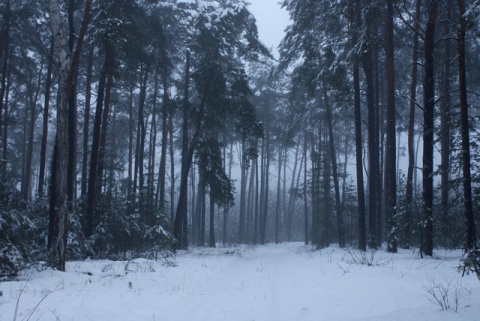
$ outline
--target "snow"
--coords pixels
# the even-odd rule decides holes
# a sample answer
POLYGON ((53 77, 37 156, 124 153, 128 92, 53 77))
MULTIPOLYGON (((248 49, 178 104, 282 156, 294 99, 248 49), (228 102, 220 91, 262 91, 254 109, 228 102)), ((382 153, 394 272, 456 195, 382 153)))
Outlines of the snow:
POLYGON ((412 251, 402 251, 394 256, 379 250, 366 260, 374 264, 370 266, 353 263, 353 257, 358 257, 358 252, 332 247, 316 251, 299 243, 260 246, 222 247, 214 249, 194 248, 187 252, 178 253, 176 259, 166 262, 141 259, 129 262, 95 261, 68 262, 66 273, 50 270, 25 272, 18 281, 0 283, 0 320, 15 320, 15 308, 18 303, 17 320, 169 320, 176 321, 225 320, 242 321, 347 320, 430 321, 463 321, 478 320, 480 315, 480 282, 474 275, 462 276, 457 270, 459 251, 437 251, 437 257, 422 259, 412 251), (459 297, 458 311, 441 310, 427 291, 434 285, 449 286, 450 303, 454 306, 455 288, 459 297))

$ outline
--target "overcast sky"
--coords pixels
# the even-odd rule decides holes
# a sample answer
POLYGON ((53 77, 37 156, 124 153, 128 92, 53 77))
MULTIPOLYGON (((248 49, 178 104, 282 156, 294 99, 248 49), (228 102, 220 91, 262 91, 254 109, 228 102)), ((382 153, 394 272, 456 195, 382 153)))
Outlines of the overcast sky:
POLYGON ((253 13, 256 19, 259 32, 259 36, 262 41, 268 48, 272 48, 275 57, 278 57, 278 52, 277 48, 284 35, 284 31, 289 23, 289 17, 287 12, 283 9, 279 3, 282 0, 250 0, 251 5, 249 6, 249 10, 253 13))

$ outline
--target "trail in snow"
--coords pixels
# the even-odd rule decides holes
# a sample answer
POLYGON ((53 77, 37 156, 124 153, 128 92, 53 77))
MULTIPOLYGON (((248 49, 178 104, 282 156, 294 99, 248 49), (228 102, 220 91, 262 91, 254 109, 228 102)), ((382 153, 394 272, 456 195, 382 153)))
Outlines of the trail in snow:
POLYGON ((262 246, 208 249, 194 248, 177 256, 176 267, 162 265, 161 261, 136 260, 138 271, 125 273, 125 262, 97 261, 69 262, 65 273, 49 270, 38 272, 31 271, 18 282, 2 282, 0 288, 4 295, 0 299, 0 321, 13 320, 18 301, 17 320, 87 320, 101 321, 108 320, 216 321, 220 320, 243 321, 294 321, 298 320, 375 321, 474 321, 480 314, 480 284, 474 275, 462 278, 456 269, 460 252, 437 251, 438 259, 421 259, 409 250, 393 256, 379 250, 375 255, 375 267, 352 264, 349 252, 333 247, 316 252, 298 243, 262 246), (426 290, 428 279, 433 279, 437 284, 451 287, 449 295, 453 296, 456 288, 460 290, 458 313, 440 310, 439 306, 431 302, 426 290))

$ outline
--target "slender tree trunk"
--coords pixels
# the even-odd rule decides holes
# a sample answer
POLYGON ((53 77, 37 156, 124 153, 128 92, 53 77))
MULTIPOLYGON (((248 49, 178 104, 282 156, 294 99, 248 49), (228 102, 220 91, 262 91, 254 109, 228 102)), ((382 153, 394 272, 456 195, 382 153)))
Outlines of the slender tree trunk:
POLYGON ((393 16, 393 5, 392 1, 387 1, 386 32, 386 59, 387 105, 386 141, 386 171, 385 175, 386 179, 385 191, 386 197, 386 211, 388 231, 387 232, 387 251, 393 253, 397 253, 397 238, 396 231, 397 227, 396 218, 396 139, 395 96, 395 77, 394 54, 393 16))
POLYGON ((246 170, 247 172, 248 162, 246 152, 246 144, 244 139, 241 144, 242 144, 241 159, 241 173, 240 177, 241 181, 240 192, 239 217, 239 236, 238 240, 241 245, 245 242, 245 207, 246 193, 247 177, 246 170))
POLYGON ((326 109, 328 131, 329 135, 329 140, 330 154, 332 169, 332 174, 334 183, 335 199, 335 204, 337 221, 338 235, 339 244, 340 248, 345 247, 345 232, 344 221, 341 203, 340 194, 338 174, 337 164, 337 160, 335 146, 335 142, 333 130, 333 120, 331 108, 329 101, 328 96, 327 90, 325 82, 323 82, 323 96, 326 109))
MULTIPOLYGON (((376 137, 376 130, 377 126, 375 120, 375 87, 373 71, 374 65, 372 48, 366 47, 363 58, 363 67, 365 75, 366 86, 367 104, 368 134, 368 155, 369 159, 368 166, 368 200, 369 218, 368 245, 370 249, 377 249, 377 240, 376 236, 377 224, 377 202, 378 195, 377 188, 378 182, 377 177, 378 165, 378 147, 376 137)), ((366 21, 366 31, 367 43, 370 43, 369 39, 371 38, 372 28, 369 21, 366 21)))
MULTIPOLYGON (((134 140, 133 133, 134 129, 133 110, 133 103, 134 87, 132 84, 129 91, 128 107, 129 117, 129 134, 128 157, 128 194, 129 198, 132 198, 133 190, 133 150, 134 140)), ((133 202, 133 200, 130 201, 133 202)))
POLYGON ((137 141, 135 155, 136 155, 135 160, 133 192, 134 194, 138 189, 138 196, 139 208, 143 210, 145 197, 144 192, 144 163, 146 132, 144 109, 145 106, 147 82, 149 73, 149 66, 142 66, 142 70, 140 80, 141 81, 138 110, 137 138, 137 141))
POLYGON ((415 110, 416 102, 417 80, 418 68, 417 63, 418 59, 419 37, 420 26, 419 21, 421 13, 421 0, 417 0, 416 7, 416 12, 415 14, 416 20, 414 28, 413 43, 412 68, 410 92, 409 121, 408 132, 408 167, 407 172, 405 204, 406 204, 404 222, 404 236, 403 247, 409 249, 411 241, 412 217, 413 189, 413 182, 416 156, 414 148, 415 128, 415 110))
MULTIPOLYGON (((355 142, 356 164, 357 194, 358 198, 358 228, 359 238, 358 249, 362 251, 366 251, 367 242, 366 229, 365 190, 364 192, 363 157, 362 128, 361 107, 360 76, 358 59, 354 59, 353 64, 354 105, 355 142)), ((355 0, 351 2, 350 11, 350 19, 352 23, 354 31, 352 37, 352 46, 356 45, 358 38, 358 32, 362 24, 361 17, 360 0, 355 0)))
POLYGON ((469 121, 467 97, 466 63, 465 42, 465 36, 467 28, 467 22, 464 16, 465 14, 465 5, 463 0, 457 0, 457 3, 461 19, 457 34, 458 43, 457 44, 458 56, 459 78, 460 108, 460 114, 462 145, 462 162, 463 182, 464 210, 466 237, 464 248, 465 252, 476 249, 475 219, 474 219, 472 199, 471 174, 470 149, 469 121))
POLYGON ((189 128, 189 94, 190 64, 190 52, 187 50, 186 63, 186 69, 184 91, 185 93, 183 105, 182 143, 182 149, 181 178, 179 196, 176 214, 174 224, 174 235, 177 241, 175 248, 182 249, 186 249, 188 245, 186 241, 186 237, 187 231, 183 229, 183 221, 187 214, 188 209, 187 198, 187 194, 188 172, 191 161, 191 157, 193 157, 193 148, 189 147, 189 134, 188 136, 189 128), (192 155, 190 158, 190 150, 192 155))
MULTIPOLYGON (((322 134, 319 134, 319 149, 323 154, 323 158, 318 168, 323 168, 323 203, 319 204, 317 210, 324 219, 319 221, 320 227, 323 231, 323 244, 321 240, 318 246, 326 247, 330 246, 332 231, 332 220, 334 211, 331 202, 331 195, 332 161, 332 156, 329 144, 328 126, 330 125, 323 124, 324 126, 320 127, 318 131, 322 131, 322 134)), ((326 119, 321 120, 326 123, 326 119)))
MULTIPOLYGON (((254 166, 254 161, 253 159, 251 160, 252 164, 250 168, 250 176, 248 192, 247 208, 246 213, 247 211, 246 233, 246 240, 249 242, 253 241, 252 240, 252 223, 254 219, 253 217, 254 211, 254 196, 255 198, 254 192, 255 182, 256 166, 254 166)), ((230 179, 230 174, 229 177, 230 179)))
POLYGON ((256 169, 255 172, 255 198, 254 219, 254 227, 253 236, 252 240, 253 244, 257 244, 258 237, 259 223, 259 217, 260 197, 259 193, 260 187, 260 173, 258 161, 258 157, 257 156, 254 160, 254 165, 256 169))
POLYGON ((160 187, 159 203, 160 209, 163 210, 165 205, 165 199, 166 165, 167 148, 168 140, 168 122, 169 106, 168 83, 168 76, 166 71, 162 71, 163 98, 162 119, 162 142, 160 163, 159 174, 159 189, 160 187))
POLYGON ((432 256, 433 252, 433 168, 434 146, 434 120, 435 98, 435 55, 434 51, 435 45, 435 31, 437 16, 438 0, 428 0, 428 21, 425 29, 424 50, 424 100, 424 109, 423 154, 423 199, 424 203, 423 212, 424 216, 423 220, 424 232, 424 241, 421 250, 425 255, 432 256))
MULTIPOLYGON (((311 234, 312 244, 319 248, 321 247, 320 222, 320 188, 321 150, 320 148, 316 149, 315 140, 321 141, 321 129, 318 129, 318 137, 315 137, 315 133, 312 133, 311 138, 311 153, 312 167, 311 176, 312 174, 311 183, 311 190, 312 196, 311 200, 312 204, 312 229, 311 234)), ((325 213, 329 210, 325 206, 323 209, 325 213)))
MULTIPOLYGON (((377 182, 376 185, 376 236, 376 241, 377 247, 381 246, 383 239, 383 224, 385 213, 385 195, 384 190, 385 156, 384 152, 385 134, 385 130, 384 113, 386 104, 384 97, 384 85, 385 79, 381 79, 379 52, 380 48, 375 47, 373 57, 373 75, 374 83, 375 129, 375 144, 377 152, 377 170, 375 173, 377 182)), ((381 32, 376 25, 374 30, 374 34, 377 34, 381 32)))
MULTIPOLYGON (((75 193, 76 189, 76 178, 77 156, 77 120, 78 116, 77 109, 77 91, 76 87, 77 77, 77 72, 73 79, 73 89, 69 97, 68 124, 68 149, 68 176, 67 180, 68 184, 68 205, 71 211, 73 208, 73 204, 76 197, 75 193)), ((68 28, 69 32, 68 39, 69 52, 73 52, 76 33, 74 20, 75 10, 76 12, 75 0, 68 0, 67 4, 68 28)))
POLYGON ((264 199, 261 217, 262 221, 261 223, 260 240, 260 244, 265 244, 266 240, 266 229, 268 212, 269 206, 268 202, 269 196, 269 181, 270 159, 270 134, 269 123, 268 106, 267 108, 267 129, 265 145, 265 157, 266 157, 264 173, 265 177, 264 195, 264 199))
POLYGON ((303 156, 305 164, 304 175, 303 187, 304 207, 304 237, 305 245, 308 245, 309 241, 309 236, 308 207, 307 186, 307 153, 307 147, 308 149, 307 140, 307 133, 306 128, 305 126, 304 133, 304 139, 303 156))
MULTIPOLYGON (((49 109, 50 103, 51 85, 53 64, 53 60, 55 52, 54 43, 54 38, 55 37, 51 36, 50 47, 48 59, 46 81, 45 88, 45 92, 43 114, 43 125, 41 146, 40 159, 39 179, 38 186, 38 193, 39 197, 43 197, 44 191, 45 172, 46 162, 47 143, 48 135, 48 129, 49 109)), ((1 105, 0 107, 0 114, 1 112, 1 105)), ((0 122, 1 125, 1 119, 0 122)))
POLYGON ((33 90, 33 84, 29 85, 29 95, 30 115, 30 119, 28 133, 28 146, 27 153, 25 161, 25 175, 24 180, 22 185, 23 195, 24 200, 27 201, 31 200, 32 192, 32 175, 31 171, 33 154, 34 137, 35 125, 37 116, 36 107, 40 90, 41 84, 41 79, 43 68, 43 61, 39 71, 37 85, 34 93, 33 90))
POLYGON ((215 208, 214 198, 212 192, 210 192, 210 207, 209 234, 209 247, 214 248, 215 246, 215 224, 214 220, 215 208))
POLYGON ((95 209, 97 198, 98 189, 97 186, 98 181, 97 177, 98 173, 98 164, 100 152, 101 129, 104 98, 106 89, 107 78, 111 68, 113 68, 113 49, 110 45, 106 45, 106 51, 105 58, 100 77, 97 92, 97 97, 91 147, 90 160, 90 165, 88 179, 87 197, 86 204, 86 217, 85 236, 88 238, 93 234, 97 219, 95 216, 95 209))
MULTIPOLYGON (((111 100, 111 95, 113 84, 113 70, 110 70, 108 74, 105 89, 105 95, 103 111, 102 119, 102 123, 100 136, 99 151, 97 171, 97 182, 95 187, 97 195, 99 195, 102 193, 103 181, 103 176, 105 171, 106 155, 106 147, 108 127, 110 114, 111 100)), ((113 67, 114 54, 112 51, 111 56, 112 62, 112 69, 113 67)))
POLYGON ((290 242, 291 240, 292 218, 293 216, 294 206, 296 198, 296 188, 298 188, 298 178, 302 172, 303 158, 300 162, 300 168, 298 176, 297 174, 298 156, 300 149, 300 144, 297 144, 295 155, 295 159, 292 173, 292 177, 290 189, 289 205, 288 206, 286 223, 287 233, 287 241, 290 242), (296 185, 294 184, 296 180, 296 185))
POLYGON ((154 179, 155 175, 155 168, 157 137, 157 107, 158 85, 158 65, 155 71, 154 82, 154 90, 152 100, 152 115, 150 135, 149 142, 149 157, 147 190, 148 196, 148 201, 149 211, 153 212, 153 209, 158 206, 158 198, 156 198, 154 179))
MULTIPOLYGON (((2 162, 0 170, 1 181, 4 185, 7 181, 7 177, 8 147, 8 125, 6 121, 3 127, 3 142, 2 162)), ((4 102, 4 107, 5 105, 4 111, 5 119, 9 119, 9 101, 10 103, 9 97, 11 85, 11 69, 8 65, 6 71, 6 82, 7 84, 5 89, 4 102)), ((8 200, 7 194, 2 191, 3 195, 1 195, 1 199, 6 206, 8 200)), ((5 186, 2 187, 5 188, 5 186)))
MULTIPOLYGON (((223 212, 223 233, 222 242, 223 244, 227 244, 227 235, 228 235, 227 231, 229 212, 229 207, 225 205, 223 212)), ((229 155, 228 176, 230 180, 232 175, 233 155, 233 141, 230 145, 229 151, 229 155)))
POLYGON ((169 116, 169 129, 170 133, 169 137, 170 143, 169 142, 170 158, 170 174, 171 178, 170 193, 170 218, 172 222, 174 221, 175 207, 175 184, 176 180, 175 175, 175 162, 174 145, 173 132, 174 134, 173 119, 173 111, 172 111, 169 116))
POLYGON ((94 49, 93 45, 90 45, 87 66, 85 102, 84 117, 83 140, 82 166, 81 191, 81 197, 84 198, 86 197, 87 189, 88 154, 89 137, 90 117, 91 91, 92 77, 93 69, 94 49))
MULTIPOLYGON (((450 190, 450 159, 451 149, 450 145, 451 135, 451 117, 450 78, 451 70, 450 72, 451 56, 451 40, 448 36, 443 40, 445 46, 444 51, 445 56, 443 62, 442 84, 443 98, 440 103, 440 119, 441 123, 440 132, 441 156, 440 172, 441 180, 441 195, 440 197, 441 205, 440 209, 441 213, 442 231, 444 236, 451 235, 450 227, 448 218, 450 210, 450 202, 449 198, 450 190)), ((446 5, 446 18, 444 24, 444 34, 449 35, 451 32, 451 21, 452 0, 447 0, 446 5)), ((450 244, 444 244, 448 246, 450 244)))
POLYGON ((280 146, 279 151, 278 163, 277 182, 277 195, 276 200, 275 221, 275 243, 277 244, 279 243, 280 215, 281 193, 281 178, 282 166, 284 150, 283 151, 284 146, 280 146))
POLYGON ((0 52, 0 58, 3 50, 4 54, 3 56, 2 71, 0 89, 0 136, 2 136, 2 157, 0 165, 1 183, 0 188, 0 201, 6 202, 7 200, 4 189, 6 188, 4 185, 7 179, 6 175, 7 167, 7 151, 8 145, 7 140, 8 124, 7 126, 8 112, 8 100, 7 75, 9 72, 10 40, 10 35, 11 25, 10 21, 11 13, 11 0, 6 0, 6 12, 3 30, 4 39, 4 43, 0 43, 2 49, 0 52))
POLYGON ((341 200, 342 208, 342 212, 345 209, 346 197, 347 179, 349 175, 348 170, 348 160, 350 144, 350 124, 348 124, 346 130, 347 131, 344 144, 344 155, 343 170, 342 177, 343 175, 342 186, 342 202, 341 200))
POLYGON ((202 195, 199 195, 202 199, 200 203, 201 204, 199 216, 199 245, 203 246, 205 245, 206 229, 206 193, 205 186, 202 195))

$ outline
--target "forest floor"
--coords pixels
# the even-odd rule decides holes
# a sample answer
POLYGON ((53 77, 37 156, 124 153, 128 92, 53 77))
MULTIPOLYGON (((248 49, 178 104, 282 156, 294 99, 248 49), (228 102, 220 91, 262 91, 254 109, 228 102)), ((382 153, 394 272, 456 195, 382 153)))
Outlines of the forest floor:
POLYGON ((133 321, 153 320, 172 321, 214 321, 218 320, 255 321, 335 320, 390 321, 478 321, 480 317, 480 281, 473 275, 462 276, 458 271, 460 251, 436 250, 434 258, 421 259, 416 251, 405 251, 392 255, 381 250, 369 253, 362 258, 357 251, 344 250, 334 247, 315 251, 299 243, 250 247, 220 247, 215 249, 197 248, 178 253, 175 259, 157 261, 141 259, 128 262, 92 260, 69 262, 65 273, 51 270, 23 272, 18 281, 0 282, 0 321, 54 320, 133 321))

